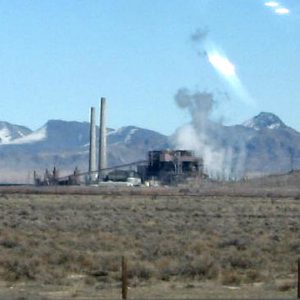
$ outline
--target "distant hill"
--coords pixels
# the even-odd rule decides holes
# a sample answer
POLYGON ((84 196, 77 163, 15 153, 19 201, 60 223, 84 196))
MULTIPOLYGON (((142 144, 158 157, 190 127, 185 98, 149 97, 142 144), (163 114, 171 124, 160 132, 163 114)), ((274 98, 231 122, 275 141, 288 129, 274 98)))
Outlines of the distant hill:
MULTIPOLYGON (((32 174, 27 173, 35 170, 42 172, 47 168, 51 170, 55 164, 63 173, 67 174, 73 171, 76 166, 82 171, 86 171, 88 167, 89 135, 89 123, 85 122, 81 122, 56 120, 50 120, 46 124, 36 131, 29 130, 22 135, 15 135, 8 138, 3 142, 0 141, 0 167, 2 171, 0 175, 0 182, 15 181, 27 181, 32 174)), ((168 137, 159 133, 150 130, 128 125, 117 130, 108 129, 108 145, 109 149, 108 158, 109 167, 135 161, 146 159, 147 151, 154 149, 162 149, 168 147, 168 137)), ((16 125, 7 123, 13 129, 16 125)), ((97 140, 99 131, 97 127, 97 140)))
POLYGON ((259 175, 275 173, 287 172, 293 169, 300 168, 300 133, 284 124, 277 116, 271 113, 263 112, 251 119, 241 125, 227 126, 223 126, 219 124, 212 124, 209 130, 209 135, 214 142, 216 147, 232 149, 232 162, 239 157, 243 157, 242 175, 251 177, 259 175))
MULTIPOLYGON (((52 169, 55 164, 61 170, 62 174, 66 174, 78 166, 81 171, 88 170, 89 123, 72 121, 50 120, 38 130, 33 131, 25 127, 4 122, 0 122, 0 182, 17 181, 25 182, 31 179, 33 169, 43 172, 45 168, 52 169)), ((288 172, 292 169, 300 169, 300 133, 286 125, 274 114, 263 112, 240 125, 226 126, 217 123, 211 122, 208 131, 209 136, 217 149, 231 148, 233 165, 242 154, 243 158, 242 176, 252 176, 264 174, 288 172)), ((172 148, 172 138, 151 130, 132 126, 126 126, 119 129, 108 129, 108 160, 109 166, 113 166, 145 159, 149 150, 172 148)))
POLYGON ((285 124, 274 114, 263 112, 249 121, 243 124, 244 127, 252 129, 252 133, 248 133, 248 137, 245 142, 247 152, 245 169, 249 173, 278 173, 291 171, 293 169, 300 169, 300 133, 285 124), (251 122, 253 126, 249 126, 251 122))
POLYGON ((275 115, 271 113, 265 112, 261 112, 260 114, 247 121, 242 124, 243 126, 257 130, 257 131, 265 129, 278 129, 280 128, 283 129, 288 127, 280 120, 280 118, 275 115))

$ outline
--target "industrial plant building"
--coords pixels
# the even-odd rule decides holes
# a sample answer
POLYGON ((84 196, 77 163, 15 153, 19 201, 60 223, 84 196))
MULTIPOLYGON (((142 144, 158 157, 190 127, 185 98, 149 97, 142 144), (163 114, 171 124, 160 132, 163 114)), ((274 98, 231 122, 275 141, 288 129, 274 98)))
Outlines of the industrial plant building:
POLYGON ((96 121, 95 107, 92 107, 90 113, 90 134, 89 157, 88 172, 80 173, 77 168, 72 175, 59 178, 57 169, 55 167, 52 175, 46 170, 43 181, 35 172, 35 184, 40 185, 77 185, 82 183, 91 185, 100 184, 104 182, 109 183, 128 183, 129 187, 143 184, 152 181, 158 182, 162 184, 175 184, 181 182, 190 177, 194 177, 203 176, 203 160, 195 156, 193 152, 188 150, 163 150, 149 151, 147 160, 135 162, 111 168, 107 168, 107 146, 106 113, 106 99, 101 97, 100 108, 99 143, 98 148, 98 166, 97 163, 96 121))
POLYGON ((157 151, 148 151, 148 160, 146 166, 138 166, 138 172, 142 178, 143 181, 154 179, 159 181, 165 184, 170 184, 180 182, 189 177, 194 177, 203 175, 203 161, 194 155, 193 151, 183 150, 161 150, 157 151))

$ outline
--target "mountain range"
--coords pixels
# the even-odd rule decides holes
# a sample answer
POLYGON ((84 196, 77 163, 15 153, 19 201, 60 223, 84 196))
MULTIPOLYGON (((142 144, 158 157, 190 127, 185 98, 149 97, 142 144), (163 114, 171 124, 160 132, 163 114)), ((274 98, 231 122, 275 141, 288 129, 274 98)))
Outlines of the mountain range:
MULTIPOLYGON (((42 127, 34 131, 24 126, 16 125, 5 122, 0 122, 0 182, 32 182, 32 174, 34 169, 41 173, 47 168, 51 170, 54 165, 60 170, 62 175, 71 173, 76 166, 82 171, 88 170, 89 123, 72 121, 50 120, 42 127)), ((250 176, 273 173, 286 172, 300 167, 300 133, 286 125, 274 114, 264 112, 239 125, 227 126, 212 122, 210 129, 210 138, 214 140, 216 147, 225 148, 230 146, 237 157, 243 151, 243 175, 250 176)), ((146 159, 148 150, 155 150, 173 148, 175 135, 167 136, 154 131, 133 126, 128 126, 117 129, 108 129, 108 166, 114 166, 146 159)))

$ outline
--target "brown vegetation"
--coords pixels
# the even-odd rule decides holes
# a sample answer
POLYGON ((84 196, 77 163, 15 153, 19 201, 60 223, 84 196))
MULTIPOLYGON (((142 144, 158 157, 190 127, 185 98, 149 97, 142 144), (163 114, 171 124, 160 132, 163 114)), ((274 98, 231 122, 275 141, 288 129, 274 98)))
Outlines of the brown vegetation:
POLYGON ((163 282, 200 282, 213 281, 220 285, 230 285, 239 286, 261 282, 275 291, 290 291, 295 288, 296 268, 296 260, 300 250, 299 230, 300 226, 300 201, 294 198, 244 197, 239 199, 226 196, 203 197, 187 196, 178 197, 102 195, 56 195, 4 194, 0 197, 0 279, 10 284, 22 282, 61 286, 72 286, 75 278, 81 281, 83 285, 97 291, 119 287, 121 256, 125 255, 129 262, 128 269, 131 287, 138 287, 147 284, 154 285, 163 282))

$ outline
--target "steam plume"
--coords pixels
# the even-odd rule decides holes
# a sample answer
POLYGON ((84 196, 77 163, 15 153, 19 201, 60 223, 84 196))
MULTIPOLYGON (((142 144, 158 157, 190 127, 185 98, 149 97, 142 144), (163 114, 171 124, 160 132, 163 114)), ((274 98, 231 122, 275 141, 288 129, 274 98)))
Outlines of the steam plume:
POLYGON ((193 150, 198 156, 203 158, 205 171, 210 177, 226 179, 241 177, 243 172, 244 160, 244 148, 242 144, 234 149, 230 146, 224 146, 222 126, 210 120, 210 116, 216 102, 212 93, 206 92, 190 92, 188 89, 185 88, 178 90, 175 96, 175 101, 180 108, 188 110, 191 116, 191 123, 184 126, 178 129, 175 135, 175 143, 177 148, 193 150))

